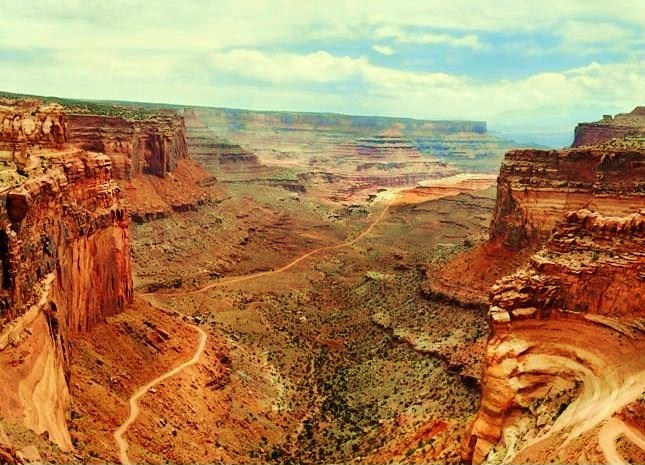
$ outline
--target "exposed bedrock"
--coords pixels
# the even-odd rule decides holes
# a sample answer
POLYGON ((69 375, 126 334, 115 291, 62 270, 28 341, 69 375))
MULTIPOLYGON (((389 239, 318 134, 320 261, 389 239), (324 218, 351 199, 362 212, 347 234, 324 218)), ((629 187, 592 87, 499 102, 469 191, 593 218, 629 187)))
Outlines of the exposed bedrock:
POLYGON ((129 180, 141 174, 150 174, 161 177, 175 170, 178 161, 188 157, 183 117, 172 114, 158 114, 143 120, 131 120, 120 117, 84 114, 68 114, 65 119, 67 130, 67 142, 84 149, 108 154, 113 162, 115 178, 129 180))
POLYGON ((613 116, 609 115, 605 115, 602 120, 595 122, 578 124, 575 130, 575 135, 573 145, 574 147, 581 146, 602 144, 613 139, 621 139, 633 137, 645 137, 645 107, 639 106, 629 113, 624 113, 613 116))
POLYGON ((489 316, 492 332, 486 352, 482 399, 466 451, 466 457, 474 462, 512 462, 520 453, 522 462, 531 457, 531 448, 548 441, 561 448, 606 420, 623 407, 638 399, 645 384, 645 362, 641 355, 645 349, 643 309, 645 304, 645 209, 620 217, 608 217, 584 209, 566 215, 542 250, 533 256, 527 267, 499 281, 491 288, 489 316))
POLYGON ((499 175, 496 207, 490 229, 490 239, 500 241, 508 248, 517 250, 532 244, 540 244, 547 239, 556 223, 568 211, 585 208, 604 214, 621 216, 630 213, 641 207, 645 198, 645 150, 642 145, 631 148, 622 148, 610 146, 587 147, 561 150, 517 150, 508 152, 505 157, 499 175))
POLYGON ((39 154, 49 167, 45 173, 27 178, 19 185, 6 188, 0 193, 0 251, 2 267, 2 286, 0 296, 0 416, 21 422, 38 433, 46 433, 62 448, 69 449, 71 445, 65 422, 69 405, 67 378, 69 363, 68 341, 77 333, 122 310, 132 299, 132 285, 128 230, 129 218, 121 203, 119 189, 112 179, 109 156, 73 149, 39 154))

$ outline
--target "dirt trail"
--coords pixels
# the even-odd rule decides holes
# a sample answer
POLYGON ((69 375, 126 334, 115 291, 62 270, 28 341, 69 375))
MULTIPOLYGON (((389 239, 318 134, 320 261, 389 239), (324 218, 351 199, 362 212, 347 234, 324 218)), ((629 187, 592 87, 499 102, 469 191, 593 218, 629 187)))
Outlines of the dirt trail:
POLYGON ((194 325, 190 325, 199 333, 199 344, 192 358, 152 380, 137 390, 129 399, 130 412, 129 416, 114 433, 114 438, 119 448, 119 454, 120 462, 124 465, 128 465, 132 464, 127 453, 128 447, 128 443, 124 436, 130 426, 136 419, 140 411, 138 400, 156 385, 169 378, 175 375, 184 369, 197 363, 201 357, 205 349, 207 341, 207 334, 200 328, 194 325))
MULTIPOLYGON (((150 389, 161 382, 173 376, 188 367, 197 363, 204 351, 207 340, 207 335, 202 329, 194 325, 189 325, 197 330, 200 336, 198 348, 191 359, 163 374, 138 389, 129 399, 130 415, 114 433, 114 437, 119 447, 120 462, 124 465, 130 465, 131 462, 127 453, 128 443, 124 436, 129 427, 136 419, 140 411, 138 400, 150 389)), ((200 293, 215 287, 223 286, 253 279, 263 276, 282 272, 287 270, 316 253, 351 246, 366 236, 381 221, 396 198, 394 195, 375 220, 360 234, 352 240, 336 245, 317 248, 302 255, 279 269, 257 273, 214 283, 197 290, 178 293, 147 293, 143 296, 182 296, 200 293)))
POLYGON ((622 434, 640 448, 645 451, 645 437, 638 431, 630 427, 618 418, 612 417, 606 423, 599 431, 598 436, 598 441, 608 464, 617 465, 626 465, 629 463, 623 459, 616 449, 616 439, 622 434))
POLYGON ((168 293, 153 292, 141 294, 145 296, 168 297, 175 297, 192 295, 204 292, 212 288, 224 286, 249 280, 286 271, 302 261, 318 253, 348 247, 356 243, 369 234, 377 224, 381 222, 389 209, 399 196, 393 195, 376 219, 361 233, 353 239, 339 244, 321 247, 312 250, 304 254, 278 269, 260 272, 226 280, 215 282, 198 289, 191 291, 168 293))

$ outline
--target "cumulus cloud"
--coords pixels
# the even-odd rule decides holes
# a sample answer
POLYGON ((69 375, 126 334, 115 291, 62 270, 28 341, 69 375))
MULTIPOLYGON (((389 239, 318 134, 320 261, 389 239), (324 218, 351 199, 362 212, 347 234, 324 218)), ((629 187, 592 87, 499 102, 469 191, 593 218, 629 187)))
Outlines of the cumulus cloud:
POLYGON ((645 11, 640 0, 543 0, 539 2, 518 2, 514 0, 455 0, 438 2, 375 0, 369 2, 330 0, 324 2, 232 0, 157 1, 137 0, 29 0, 3 3, 0 24, 0 89, 84 98, 114 98, 267 109, 325 111, 435 118, 485 118, 500 112, 555 106, 574 106, 580 103, 628 109, 645 93, 643 55, 645 11), (487 60, 503 44, 514 44, 516 37, 531 37, 532 47, 520 47, 516 54, 536 53, 536 66, 507 75, 503 72, 477 76, 477 68, 495 69, 495 61, 471 64, 472 52, 486 50, 487 60), (443 65, 437 57, 446 50, 462 67, 443 65), (389 57, 387 67, 370 62, 371 50, 389 57), (611 58, 596 55, 597 50, 612 50, 611 58))
POLYGON ((212 54, 210 62, 215 73, 230 73, 263 82, 276 84, 323 83, 335 83, 357 79, 376 88, 398 88, 408 86, 423 86, 444 87, 459 83, 464 78, 444 73, 429 73, 405 71, 374 65, 364 56, 354 58, 347 56, 335 56, 325 51, 319 51, 303 55, 284 53, 271 54, 255 50, 235 49, 230 51, 212 54))
POLYGON ((593 53, 600 50, 622 51, 628 53, 642 51, 645 44, 645 29, 631 27, 623 23, 615 23, 603 21, 568 21, 563 24, 558 33, 562 41, 559 47, 564 51, 583 55, 593 53))
POLYGON ((286 54, 273 54, 241 49, 213 55, 211 64, 215 74, 229 72, 254 80, 257 86, 289 84, 298 88, 298 83, 337 84, 352 80, 360 80, 362 92, 356 95, 353 90, 350 99, 380 102, 372 110, 378 114, 406 114, 419 117, 464 117, 475 114, 483 117, 506 111, 550 105, 572 105, 578 102, 612 105, 633 105, 634 96, 645 95, 645 83, 642 79, 645 67, 642 62, 604 65, 593 62, 588 65, 558 72, 541 72, 522 79, 485 81, 448 73, 408 71, 375 65, 365 57, 336 56, 324 51, 304 55, 286 54))

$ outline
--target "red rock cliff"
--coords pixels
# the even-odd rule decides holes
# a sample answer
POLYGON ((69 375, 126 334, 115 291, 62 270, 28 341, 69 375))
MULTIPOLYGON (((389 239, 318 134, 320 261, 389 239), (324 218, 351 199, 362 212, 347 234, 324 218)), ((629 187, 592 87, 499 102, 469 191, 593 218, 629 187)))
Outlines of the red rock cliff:
POLYGON ((623 215, 633 212, 643 205, 643 194, 645 190, 645 152, 637 146, 624 148, 607 145, 560 150, 517 150, 506 153, 499 175, 496 207, 490 229, 490 240, 499 241, 508 248, 516 250, 531 244, 539 244, 547 239, 556 223, 567 211, 584 208, 611 215, 623 215))
POLYGON ((157 114, 145 120, 132 120, 121 117, 84 114, 68 114, 65 119, 67 131, 66 136, 67 142, 84 149, 108 154, 113 162, 115 176, 120 179, 131 179, 142 174, 150 174, 160 177, 174 171, 179 160, 188 158, 183 117, 172 114, 157 114))
POLYGON ((483 397, 472 431, 467 456, 474 462, 546 463, 559 450, 561 461, 579 463, 590 460, 585 449, 590 440, 588 435, 624 406, 637 401, 645 384, 645 360, 641 357, 645 346, 642 323, 645 306, 645 209, 623 217, 605 217, 584 209, 567 214, 543 249, 532 258, 529 266, 513 275, 502 279, 491 289, 489 317, 493 335, 488 344, 483 382, 483 397))
MULTIPOLYGON (((119 189, 113 179, 110 159, 106 154, 91 153, 75 148, 61 148, 65 133, 64 117, 56 107, 50 115, 42 108, 26 115, 23 103, 17 105, 9 119, 16 124, 0 133, 6 167, 0 171, 0 258, 1 267, 0 312, 0 417, 21 422, 38 433, 45 433, 63 449, 72 448, 66 422, 70 402, 67 381, 69 365, 68 341, 77 333, 122 310, 132 299, 132 283, 129 247, 129 217, 123 207, 119 189)), ((7 121, 9 112, 5 110, 3 120, 7 121)))
POLYGON ((602 120, 590 123, 581 123, 576 127, 573 147, 601 144, 616 138, 621 139, 628 137, 645 137, 645 107, 639 106, 629 113, 618 114, 614 116, 609 115, 605 115, 602 120))

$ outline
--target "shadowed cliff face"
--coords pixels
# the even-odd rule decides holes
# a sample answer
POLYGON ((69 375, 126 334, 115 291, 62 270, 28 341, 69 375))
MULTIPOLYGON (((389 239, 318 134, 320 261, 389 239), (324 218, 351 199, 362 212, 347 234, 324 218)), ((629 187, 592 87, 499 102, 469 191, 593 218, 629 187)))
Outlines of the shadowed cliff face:
POLYGON ((157 115, 153 118, 139 121, 129 120, 119 117, 84 114, 68 114, 65 119, 67 130, 67 142, 84 149, 108 154, 113 162, 115 178, 129 180, 142 174, 150 174, 161 177, 175 170, 178 161, 188 157, 183 119, 173 115, 157 115))
POLYGON ((50 114, 46 108, 33 109, 23 102, 14 107, 11 119, 16 125, 0 133, 0 140, 6 160, 0 197, 0 258, 2 265, 2 286, 0 296, 0 415, 6 419, 22 423, 39 434, 44 432, 63 449, 72 448, 66 422, 70 402, 67 381, 70 366, 69 341, 77 333, 86 330, 106 317, 122 311, 132 298, 132 284, 129 248, 129 218, 121 202, 120 190, 112 178, 111 160, 108 156, 72 148, 66 149, 59 145, 64 139, 64 118, 57 107, 50 114))

